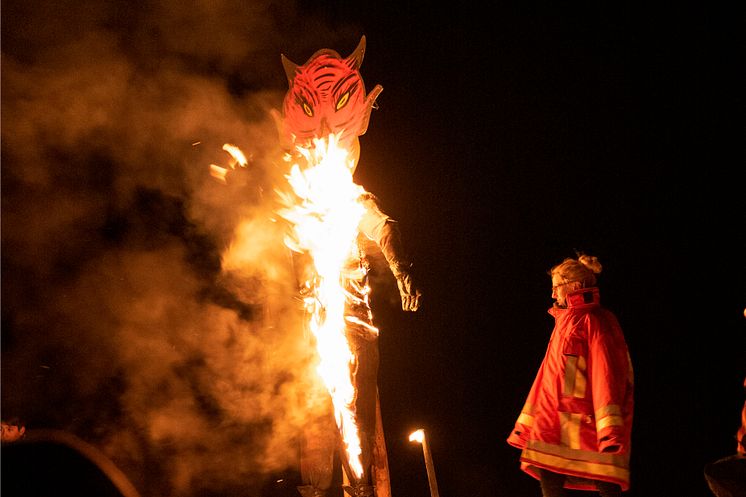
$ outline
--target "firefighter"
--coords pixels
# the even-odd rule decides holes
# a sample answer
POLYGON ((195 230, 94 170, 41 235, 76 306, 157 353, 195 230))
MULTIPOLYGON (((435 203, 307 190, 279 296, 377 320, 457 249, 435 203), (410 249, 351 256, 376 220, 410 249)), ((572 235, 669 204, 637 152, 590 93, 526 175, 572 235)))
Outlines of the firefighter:
POLYGON ((566 495, 565 489, 598 491, 602 497, 616 497, 629 488, 630 477, 629 464, 633 409, 633 369, 624 335, 615 315, 600 305, 600 296, 596 278, 602 267, 596 256, 580 255, 576 258, 568 258, 550 270, 554 305, 548 311, 556 321, 545 355, 515 426, 507 440, 510 445, 521 449, 520 469, 539 480, 544 497, 558 497, 566 495))

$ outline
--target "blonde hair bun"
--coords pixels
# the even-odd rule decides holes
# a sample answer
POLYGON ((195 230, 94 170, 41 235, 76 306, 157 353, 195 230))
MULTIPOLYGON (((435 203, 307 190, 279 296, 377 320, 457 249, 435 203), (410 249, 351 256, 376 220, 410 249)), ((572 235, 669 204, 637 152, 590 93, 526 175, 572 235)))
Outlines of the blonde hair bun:
POLYGON ((578 257, 578 261, 590 270, 595 274, 599 274, 602 270, 602 266, 597 257, 593 256, 586 255, 582 255, 578 257))

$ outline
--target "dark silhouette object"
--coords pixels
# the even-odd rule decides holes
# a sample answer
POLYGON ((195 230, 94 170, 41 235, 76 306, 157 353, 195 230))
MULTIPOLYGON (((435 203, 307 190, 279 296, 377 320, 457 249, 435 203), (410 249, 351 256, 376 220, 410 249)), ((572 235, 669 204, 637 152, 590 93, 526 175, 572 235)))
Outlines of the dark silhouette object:
POLYGON ((78 497, 140 497, 139 493, 124 474, 103 452, 70 433, 57 430, 26 430, 26 436, 15 442, 3 444, 0 458, 2 477, 0 481, 0 492, 3 496, 14 497, 55 497, 71 495, 78 497))
POLYGON ((710 489, 716 497, 746 497, 746 378, 744 384, 744 403, 741 413, 741 425, 736 434, 737 444, 735 454, 720 459, 706 464, 704 468, 704 475, 710 489))

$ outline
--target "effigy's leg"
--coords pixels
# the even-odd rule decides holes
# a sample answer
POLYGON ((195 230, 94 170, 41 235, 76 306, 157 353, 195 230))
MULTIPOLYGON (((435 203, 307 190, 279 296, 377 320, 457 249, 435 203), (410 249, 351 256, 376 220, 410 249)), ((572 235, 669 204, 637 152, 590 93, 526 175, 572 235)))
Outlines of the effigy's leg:
POLYGON ((303 497, 325 497, 332 483, 334 466, 334 452, 337 447, 337 428, 332 413, 327 416, 321 416, 312 421, 305 427, 301 443, 300 465, 302 485, 297 488, 303 497))
POLYGON ((346 474, 344 490, 352 497, 391 497, 388 481, 388 467, 385 463, 386 455, 381 424, 377 382, 379 359, 377 338, 359 330, 359 333, 348 333, 349 342, 356 359, 353 374, 353 382, 356 390, 355 409, 355 417, 361 442, 363 473, 362 477, 356 478, 346 474), (379 481, 384 484, 382 488, 378 488, 379 481))

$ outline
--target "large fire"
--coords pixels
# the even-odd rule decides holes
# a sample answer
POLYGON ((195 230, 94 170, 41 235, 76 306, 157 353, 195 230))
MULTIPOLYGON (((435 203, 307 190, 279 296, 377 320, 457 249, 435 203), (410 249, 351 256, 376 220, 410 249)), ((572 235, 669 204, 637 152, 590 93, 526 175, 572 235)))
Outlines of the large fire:
POLYGON ((278 213, 292 225, 292 233, 287 236, 286 243, 292 250, 308 253, 313 261, 306 281, 302 282, 304 293, 304 305, 309 317, 308 325, 314 336, 319 359, 317 370, 332 398, 337 424, 346 448, 350 468, 358 479, 363 475, 360 440, 352 408, 356 393, 351 378, 351 370, 356 359, 351 351, 345 335, 345 304, 349 294, 344 287, 346 262, 356 255, 356 242, 359 224, 365 209, 358 201, 364 189, 353 182, 354 159, 350 158, 347 150, 339 146, 338 135, 332 134, 327 138, 314 140, 311 148, 297 148, 305 162, 301 165, 295 162, 286 178, 293 190, 292 194, 278 192, 284 206, 278 213))
MULTIPOLYGON (((356 394, 351 375, 356 359, 349 346, 345 332, 347 320, 364 325, 372 334, 378 334, 378 329, 351 316, 345 316, 346 303, 349 298, 355 298, 344 287, 344 282, 356 282, 360 275, 350 271, 347 263, 357 256, 358 227, 366 208, 358 202, 365 190, 353 181, 354 160, 347 149, 339 145, 339 134, 330 134, 325 138, 315 139, 310 147, 296 147, 301 161, 292 164, 286 178, 293 191, 276 190, 282 206, 277 213, 289 222, 292 229, 285 239, 286 245, 294 251, 311 255, 312 266, 303 273, 309 276, 301 283, 304 306, 308 316, 308 326, 314 337, 319 361, 317 371, 332 399, 337 425, 345 445, 349 467, 358 479, 363 475, 361 442, 352 407, 356 394)), ((211 164, 210 171, 213 177, 224 182, 228 172, 237 166, 246 167, 248 162, 242 151, 234 145, 226 144, 222 148, 231 155, 230 169, 211 164)), ((368 287, 359 289, 361 294, 368 295, 368 287)))

